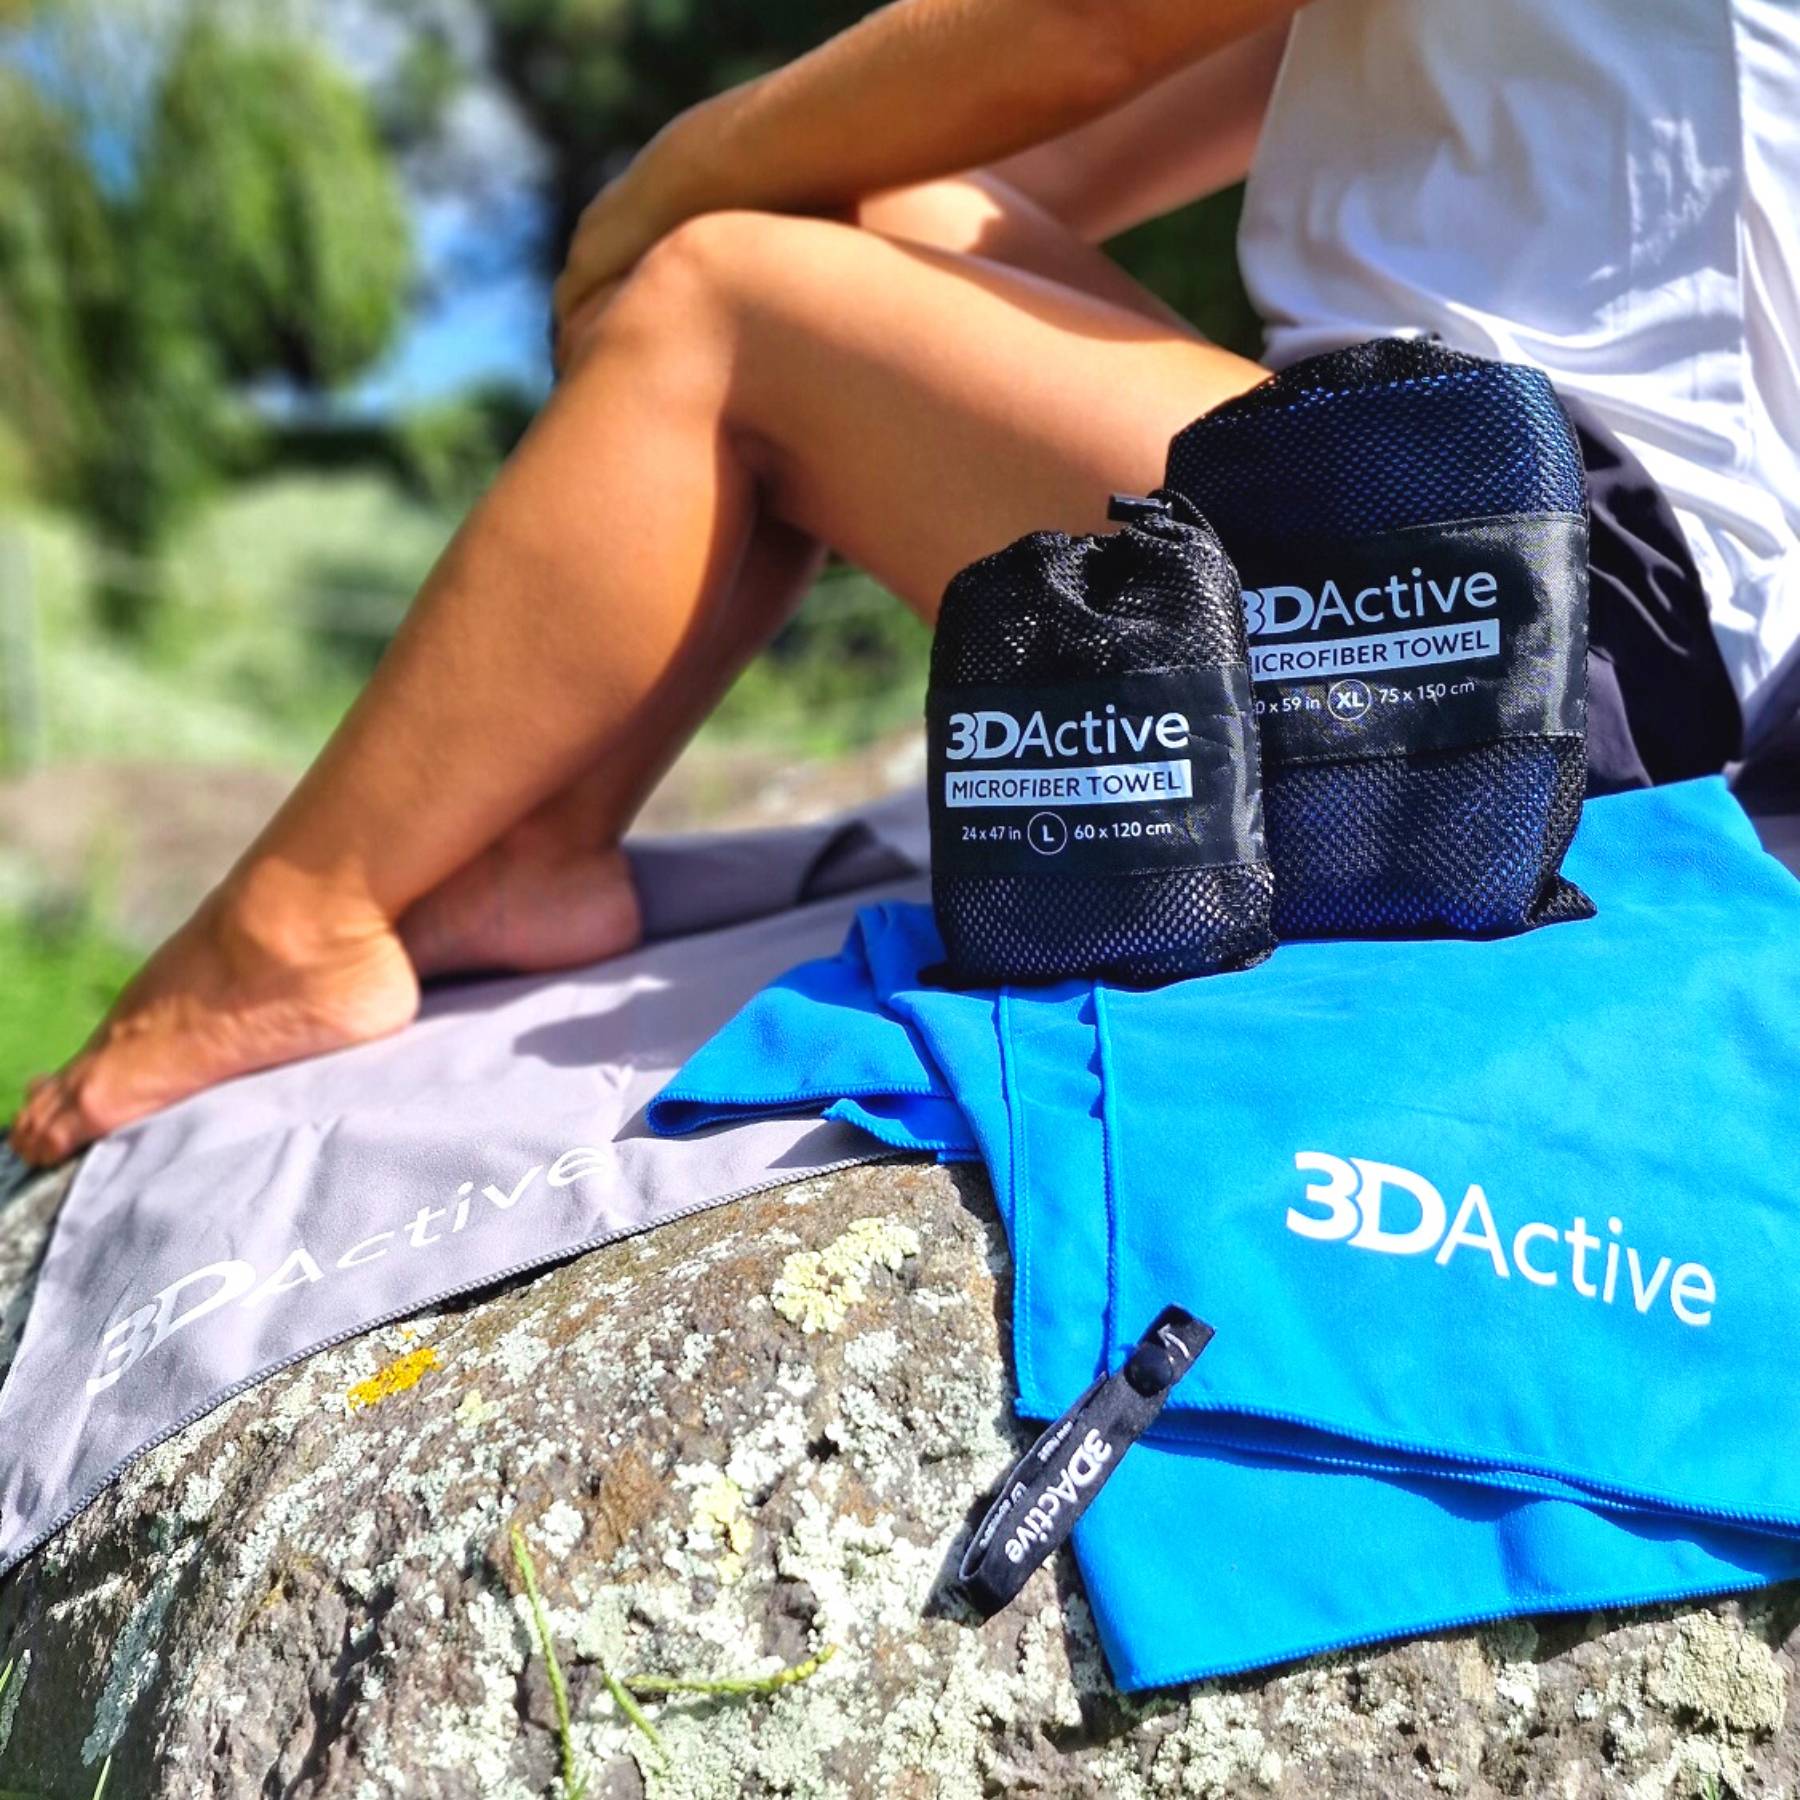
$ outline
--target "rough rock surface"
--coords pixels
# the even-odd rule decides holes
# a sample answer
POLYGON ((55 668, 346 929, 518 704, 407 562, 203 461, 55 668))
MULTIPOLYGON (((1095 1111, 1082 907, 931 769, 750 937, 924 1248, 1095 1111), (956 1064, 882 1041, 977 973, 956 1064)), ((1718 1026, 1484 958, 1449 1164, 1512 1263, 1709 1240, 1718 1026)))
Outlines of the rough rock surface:
MULTIPOLYGON (((836 1797, 1477 1795, 1795 1795, 1800 1756, 1792 1692, 1800 1598, 1790 1589, 1701 1610, 1518 1621, 1127 1702, 1111 1692, 1069 1569, 1038 1577, 1014 1611, 978 1627, 942 1591, 977 1501, 1024 1437, 1007 1412, 1004 1243, 979 1178, 887 1164, 804 1184, 689 1219, 467 1304, 319 1355, 232 1402, 152 1454, 0 1591, 0 1658, 20 1671, 0 1705, 0 1789, 86 1800, 109 1753, 112 1800, 251 1795, 370 1800, 401 1795, 516 1800, 561 1792, 554 1702, 507 1541, 515 1522, 530 1542, 571 1692, 574 1746, 595 1797, 836 1797), (609 1697, 605 1670, 713 1675, 772 1671, 832 1645, 837 1653, 814 1676, 770 1696, 647 1701, 669 1751, 666 1763, 609 1697)), ((43 1181, 0 1210, 0 1369, 9 1359, 31 1261, 58 1190, 43 1181)))

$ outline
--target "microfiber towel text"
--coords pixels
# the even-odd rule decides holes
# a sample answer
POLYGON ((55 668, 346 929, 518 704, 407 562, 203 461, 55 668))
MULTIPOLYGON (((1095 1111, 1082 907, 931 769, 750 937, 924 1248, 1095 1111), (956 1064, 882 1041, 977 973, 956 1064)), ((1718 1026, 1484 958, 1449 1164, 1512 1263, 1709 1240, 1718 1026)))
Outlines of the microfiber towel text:
POLYGON ((1503 941, 1292 944, 1261 968, 1142 993, 1093 985, 946 994, 919 979, 939 952, 924 908, 865 908, 841 954, 777 982, 688 1063, 651 1107, 652 1127, 670 1133, 773 1109, 813 1108, 905 1147, 987 1163, 1013 1246, 1020 1411, 1049 1418, 1124 1351, 1162 1304, 1180 1303, 1216 1325, 1217 1341, 1078 1528, 1075 1545, 1116 1678, 1135 1688, 1252 1666, 1317 1649, 1506 1613, 1616 1604, 1751 1585, 1800 1572, 1800 1411, 1781 1370, 1784 1321, 1800 1258, 1791 1097, 1800 1067, 1800 883, 1767 856, 1721 782, 1707 781, 1591 802, 1567 865, 1600 916, 1503 941))

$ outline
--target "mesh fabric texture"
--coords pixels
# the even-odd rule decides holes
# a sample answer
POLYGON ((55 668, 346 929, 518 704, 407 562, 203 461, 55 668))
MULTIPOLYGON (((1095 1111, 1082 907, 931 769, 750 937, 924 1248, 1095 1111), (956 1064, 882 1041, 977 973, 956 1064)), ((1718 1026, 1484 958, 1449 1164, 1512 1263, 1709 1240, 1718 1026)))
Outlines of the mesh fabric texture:
MULTIPOLYGON (((1432 524, 1521 515, 1567 514, 1586 523, 1585 480, 1576 433, 1543 373, 1456 352, 1427 339, 1386 339, 1307 359, 1191 424, 1171 440, 1166 481, 1203 510, 1234 557, 1289 539, 1354 538, 1432 524)), ((1558 873, 1580 814, 1585 785, 1585 735, 1557 733, 1506 739, 1461 749, 1305 762, 1264 754, 1265 825, 1277 882, 1274 922, 1278 936, 1499 935, 1593 912, 1590 903, 1558 873)))
MULTIPOLYGON (((1111 533, 1077 536, 1051 531, 1033 532, 956 573, 946 590, 932 646, 930 678, 933 691, 972 684, 1017 684, 1023 706, 1035 690, 1074 680, 1248 663, 1240 583, 1214 532, 1181 496, 1158 492, 1169 512, 1111 533)), ((934 871, 933 902, 953 978, 968 983, 1051 980, 1079 975, 1151 983, 1247 966, 1271 952, 1273 875, 1262 855, 1246 862, 1088 874, 974 875, 934 871)), ((1245 736, 1255 756, 1253 723, 1245 736)))

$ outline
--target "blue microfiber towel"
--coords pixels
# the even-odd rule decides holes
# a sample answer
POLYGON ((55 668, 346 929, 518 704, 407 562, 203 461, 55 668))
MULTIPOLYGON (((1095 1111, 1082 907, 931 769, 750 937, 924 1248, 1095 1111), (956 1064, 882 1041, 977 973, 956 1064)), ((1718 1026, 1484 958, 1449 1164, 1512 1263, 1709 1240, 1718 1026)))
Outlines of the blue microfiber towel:
POLYGON ((1291 944, 1262 968, 1142 993, 1092 985, 950 994, 919 980, 940 953, 928 913, 914 906, 867 908, 841 954, 776 983, 684 1068, 650 1110, 660 1132, 802 1105, 857 1122, 894 1146, 987 1163, 1015 1253, 1014 1323, 1021 1412, 1052 1418, 1171 1301, 1208 1318, 1218 1338, 1076 1529, 1075 1546, 1116 1679, 1130 1689, 1240 1669, 1317 1649, 1506 1613, 1626 1603, 1759 1584, 1800 1570, 1800 1409, 1781 1373, 1788 1271, 1800 1268, 1800 1201, 1787 1174, 1795 1134, 1788 1099, 1800 1070, 1800 885, 1764 853, 1722 782, 1706 781, 1592 802, 1567 864, 1600 916, 1503 941, 1291 944))

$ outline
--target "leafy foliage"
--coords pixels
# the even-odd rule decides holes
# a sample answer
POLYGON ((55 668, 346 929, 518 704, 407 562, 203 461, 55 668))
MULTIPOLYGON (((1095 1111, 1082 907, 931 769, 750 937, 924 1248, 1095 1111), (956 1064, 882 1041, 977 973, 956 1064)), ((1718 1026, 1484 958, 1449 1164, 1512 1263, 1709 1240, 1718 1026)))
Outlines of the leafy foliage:
POLYGON ((31 446, 37 469, 54 488, 71 485, 84 446, 95 437, 101 414, 91 372, 91 342, 115 310, 123 281, 122 262, 105 202, 69 119, 51 106, 21 72, 0 63, 0 417, 31 446))
POLYGON ((5 1117, 27 1080, 73 1054, 136 966, 136 955, 118 946, 86 909, 48 918, 0 910, 0 967, 6 971, 6 1004, 0 1008, 0 1118, 5 1117))
MULTIPOLYGON (((870 10, 862 0, 475 0, 488 23, 494 71, 551 156, 548 186, 553 225, 544 252, 553 262, 592 194, 675 114, 715 92, 793 59, 870 10)), ((1255 348, 1258 328, 1238 278, 1233 245, 1241 196, 1235 190, 1130 232, 1111 247, 1125 267, 1219 342, 1248 353, 1255 348)))
POLYGON ((405 200, 363 94, 311 45, 235 30, 203 11, 186 31, 164 80, 146 152, 136 219, 145 282, 187 296, 186 321, 208 341, 226 379, 239 382, 277 371, 304 385, 328 387, 353 375, 386 347, 401 323, 411 266, 405 200))
POLYGON ((408 217, 401 183, 360 90, 315 45, 276 30, 256 7, 238 17, 215 5, 192 4, 157 58, 146 95, 96 123, 91 98, 112 88, 95 64, 122 54, 112 36, 78 30, 78 20, 32 40, 36 59, 0 66, 0 424, 27 449, 30 479, 43 498, 86 515, 114 544, 151 548, 183 511, 251 451, 260 429, 244 388, 272 376, 320 387, 348 378, 388 346, 400 326, 412 274, 408 217))
POLYGON ((917 617, 868 577, 845 565, 829 567, 766 653, 752 663, 716 709, 707 729, 716 739, 758 739, 790 745, 796 754, 835 756, 918 721, 929 660, 930 633, 917 617))
POLYGON ((596 188, 675 114, 698 100, 785 62, 856 20, 869 8, 857 0, 478 0, 489 25, 495 71, 551 152, 550 196, 558 245, 596 188))

